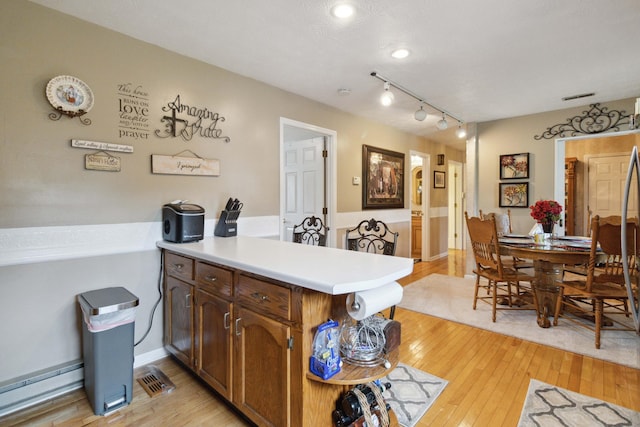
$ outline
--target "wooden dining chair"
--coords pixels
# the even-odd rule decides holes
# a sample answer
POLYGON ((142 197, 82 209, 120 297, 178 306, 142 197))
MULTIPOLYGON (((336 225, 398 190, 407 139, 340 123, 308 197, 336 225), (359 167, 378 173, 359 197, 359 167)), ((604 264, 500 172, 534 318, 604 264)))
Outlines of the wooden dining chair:
MULTIPOLYGON (((511 218, 511 213, 510 209, 507 209, 507 213, 496 213, 492 212, 483 214, 482 210, 479 210, 479 217, 483 219, 495 218, 497 232, 499 237, 513 233, 511 218)), ((504 266, 518 270, 523 269, 534 269, 533 262, 515 257, 503 256, 502 259, 503 266, 504 266)))
MULTIPOLYGON (((345 248, 348 250, 373 253, 394 256, 395 254, 399 232, 392 232, 386 224, 382 221, 371 218, 372 219, 362 221, 354 228, 346 230, 345 237, 345 248)), ((395 314, 395 304, 390 310, 389 319, 393 319, 395 314)))
POLYGON ((294 226, 293 231, 293 242, 317 246, 326 246, 327 230, 321 219, 319 217, 311 216, 306 218, 299 224, 294 226))
MULTIPOLYGON (((594 331, 595 335, 595 346, 598 350, 601 345, 601 333, 604 328, 608 330, 634 330, 633 325, 629 326, 617 319, 606 314, 623 314, 629 317, 628 296, 623 271, 622 241, 621 230, 622 218, 618 216, 600 217, 596 214, 591 221, 591 236, 592 240, 586 278, 578 280, 564 280, 557 282, 560 286, 560 300, 554 316, 554 325, 557 325, 559 317, 565 318, 594 331), (598 261, 603 263, 599 269, 595 268, 598 261), (594 320, 585 322, 585 317, 594 320)), ((627 222, 627 242, 629 269, 634 285, 637 290, 638 268, 637 262, 638 252, 638 221, 630 218, 627 222)))
POLYGON ((527 293, 532 295, 531 283, 535 277, 503 265, 498 240, 498 236, 495 219, 491 216, 484 220, 479 217, 469 217, 465 211, 465 217, 476 265, 473 271, 476 275, 474 291, 473 309, 476 310, 478 299, 492 305, 492 321, 495 322, 497 310, 536 310, 536 301, 533 297, 533 307, 523 301, 522 297, 527 293), (486 296, 478 295, 481 288, 486 289, 486 296), (505 304, 498 304, 498 299, 504 299, 505 304), (529 283, 528 287, 521 286, 521 282, 529 283), (481 283, 481 278, 487 280, 481 283))

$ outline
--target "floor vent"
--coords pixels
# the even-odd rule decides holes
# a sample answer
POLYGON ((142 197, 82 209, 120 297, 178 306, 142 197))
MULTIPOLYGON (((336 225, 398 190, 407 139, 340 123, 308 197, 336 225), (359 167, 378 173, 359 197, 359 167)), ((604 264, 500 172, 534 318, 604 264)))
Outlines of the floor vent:
POLYGON ((151 397, 153 397, 163 393, 169 393, 175 389, 175 386, 161 370, 152 365, 148 365, 145 369, 141 376, 137 378, 138 382, 149 395, 151 397))

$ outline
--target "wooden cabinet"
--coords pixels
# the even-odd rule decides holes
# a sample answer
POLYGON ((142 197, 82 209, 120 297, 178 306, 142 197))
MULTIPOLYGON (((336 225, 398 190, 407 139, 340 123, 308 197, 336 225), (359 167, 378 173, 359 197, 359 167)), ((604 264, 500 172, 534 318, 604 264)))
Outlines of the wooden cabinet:
MULTIPOLYGON (((346 295, 330 295, 226 266, 188 257, 165 250, 165 348, 258 426, 295 426, 324 427, 333 425, 331 413, 346 384, 358 383, 357 377, 352 370, 345 369, 339 381, 327 382, 317 378, 309 379, 309 360, 316 328, 329 318, 342 319, 346 316, 346 295)), ((366 369, 360 372, 365 382, 371 379, 371 373, 366 369)))
POLYGON ((171 276, 167 276, 165 280, 165 331, 164 339, 167 350, 185 364, 189 366, 193 364, 194 345, 193 338, 194 334, 193 303, 193 297, 194 287, 171 276))
POLYGON ((415 259, 421 259, 422 251, 422 216, 412 216, 411 227, 411 257, 415 259))
POLYGON ((575 177, 576 179, 575 171, 577 160, 574 156, 570 158, 565 158, 565 201, 564 205, 565 233, 567 235, 575 235, 575 177))
POLYGON ((237 407, 254 422, 259 425, 276 426, 284 426, 293 425, 290 421, 290 349, 288 345, 290 334, 288 326, 241 306, 236 311, 235 327, 234 388, 234 395, 233 400, 237 407))
POLYGON ((196 351, 195 370, 198 375, 221 395, 227 399, 232 400, 232 338, 231 327, 232 303, 203 289, 197 289, 195 302, 196 310, 196 351))

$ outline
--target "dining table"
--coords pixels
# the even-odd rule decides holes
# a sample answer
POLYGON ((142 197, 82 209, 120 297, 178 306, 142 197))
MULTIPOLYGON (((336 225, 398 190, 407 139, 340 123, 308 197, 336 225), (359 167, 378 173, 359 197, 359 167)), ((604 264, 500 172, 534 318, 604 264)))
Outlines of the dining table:
POLYGON ((533 261, 534 277, 532 286, 537 303, 537 322, 540 327, 547 328, 551 326, 549 318, 555 311, 560 289, 557 282, 563 280, 564 265, 576 265, 587 264, 590 257, 591 239, 587 237, 575 236, 548 237, 541 241, 536 241, 531 235, 505 234, 499 238, 499 248, 501 257, 506 255, 533 261))

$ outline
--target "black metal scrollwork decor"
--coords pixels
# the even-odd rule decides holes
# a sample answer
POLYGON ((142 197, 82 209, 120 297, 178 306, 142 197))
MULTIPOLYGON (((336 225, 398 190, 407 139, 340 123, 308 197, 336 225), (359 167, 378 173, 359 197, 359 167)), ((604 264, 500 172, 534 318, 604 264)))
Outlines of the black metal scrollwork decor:
POLYGON ((581 134, 593 134, 605 132, 610 130, 619 131, 621 126, 629 124, 629 117, 625 111, 612 110, 608 111, 607 107, 600 107, 599 103, 590 104, 590 109, 581 115, 568 118, 566 123, 562 123, 551 126, 541 135, 534 136, 535 140, 550 139, 557 137, 564 137, 575 136, 581 134))
POLYGON ((63 115, 65 115, 71 118, 78 117, 79 121, 84 125, 89 125, 93 122, 88 117, 81 117, 87 112, 80 110, 73 112, 69 111, 65 111, 61 108, 57 108, 55 112, 50 112, 48 115, 49 119, 55 121, 59 120, 63 115))

